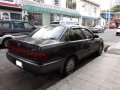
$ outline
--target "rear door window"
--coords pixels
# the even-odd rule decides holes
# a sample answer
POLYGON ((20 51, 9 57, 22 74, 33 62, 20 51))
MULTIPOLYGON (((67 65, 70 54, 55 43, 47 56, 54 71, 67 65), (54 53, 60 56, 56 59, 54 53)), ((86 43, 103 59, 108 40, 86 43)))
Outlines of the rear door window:
POLYGON ((0 28, 3 29, 11 29, 11 24, 8 22, 0 22, 0 28))
POLYGON ((25 29, 24 24, 25 23, 19 22, 14 22, 14 28, 17 29, 25 29))
POLYGON ((33 29, 33 26, 30 24, 26 22, 25 21, 24 26, 26 29, 33 29))
POLYGON ((70 32, 70 33, 69 37, 70 41, 81 40, 85 38, 83 33, 81 29, 79 28, 72 28, 70 32))

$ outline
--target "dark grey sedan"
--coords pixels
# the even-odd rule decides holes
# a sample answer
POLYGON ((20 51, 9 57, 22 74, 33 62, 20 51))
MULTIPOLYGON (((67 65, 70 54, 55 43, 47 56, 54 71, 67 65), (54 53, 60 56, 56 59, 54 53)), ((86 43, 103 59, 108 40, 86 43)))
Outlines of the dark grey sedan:
POLYGON ((87 56, 92 53, 94 53, 97 55, 101 55, 103 48, 103 40, 96 35, 95 35, 90 31, 88 29, 77 26, 71 26, 61 25, 57 26, 52 25, 43 27, 42 28, 35 31, 28 36, 24 38, 13 40, 9 40, 8 45, 8 50, 6 54, 8 59, 9 60, 14 64, 19 67, 28 71, 41 74, 49 72, 55 70, 60 70, 60 72, 65 74, 66 75, 70 74, 74 71, 77 64, 81 59, 82 58, 87 56))
POLYGON ((94 33, 99 33, 104 32, 105 29, 101 26, 99 25, 94 26, 96 27, 91 27, 90 30, 94 33))

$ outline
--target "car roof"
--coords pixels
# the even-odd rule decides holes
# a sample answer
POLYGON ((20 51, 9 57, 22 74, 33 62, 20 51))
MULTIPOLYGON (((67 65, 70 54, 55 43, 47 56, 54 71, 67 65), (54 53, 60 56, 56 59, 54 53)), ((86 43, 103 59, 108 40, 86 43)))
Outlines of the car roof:
POLYGON ((5 22, 3 21, 8 22, 26 22, 28 21, 16 20, 0 20, 0 22, 2 21, 5 22))
POLYGON ((58 24, 58 25, 55 24, 51 24, 51 26, 63 26, 69 28, 73 27, 78 28, 88 28, 88 27, 77 25, 66 25, 68 24, 62 25, 58 24))
POLYGON ((64 21, 60 20, 62 21, 51 21, 54 22, 79 22, 77 21, 66 21, 62 20, 64 21))
POLYGON ((78 24, 79 26, 79 22, 77 21, 53 21, 49 24, 60 24, 64 23, 64 24, 68 23, 72 23, 72 24, 77 25, 78 24), (75 24, 75 23, 76 23, 77 24, 75 24))

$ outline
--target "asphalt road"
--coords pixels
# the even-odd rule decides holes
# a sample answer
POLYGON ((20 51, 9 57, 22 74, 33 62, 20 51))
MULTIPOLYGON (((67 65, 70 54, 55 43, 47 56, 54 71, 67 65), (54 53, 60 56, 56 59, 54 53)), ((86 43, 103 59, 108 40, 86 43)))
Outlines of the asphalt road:
MULTIPOLYGON (((46 75, 40 75, 36 76, 36 75, 25 71, 17 67, 7 60, 5 55, 6 49, 3 49, 1 46, 0 53, 0 90, 34 90, 38 89, 40 90, 44 90, 52 85, 56 83, 60 80, 62 79, 59 74, 60 73, 54 72, 50 73, 46 75)), ((99 33, 98 35, 104 40, 106 45, 111 45, 120 41, 120 36, 116 36, 115 34, 115 30, 107 30, 103 33, 99 33)), ((79 68, 80 68, 95 58, 96 57, 90 57, 85 61, 81 62, 79 68)))
MULTIPOLYGON (((110 45, 114 44, 118 42, 120 42, 120 36, 116 36, 116 30, 115 29, 111 29, 109 30, 105 30, 105 32, 104 33, 100 33, 98 34, 104 41, 105 46, 106 45, 110 45)), ((94 33, 96 34, 98 33, 94 33)))

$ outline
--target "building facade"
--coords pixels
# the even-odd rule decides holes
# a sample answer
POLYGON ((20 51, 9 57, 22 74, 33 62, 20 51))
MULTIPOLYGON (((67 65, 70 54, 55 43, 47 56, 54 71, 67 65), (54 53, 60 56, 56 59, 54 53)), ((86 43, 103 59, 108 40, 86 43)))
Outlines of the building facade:
POLYGON ((120 0, 114 0, 113 4, 114 6, 119 5, 120 5, 120 0))
POLYGON ((5 19, 14 20, 22 20, 22 9, 20 3, 19 3, 15 0, 0 0, 0 19, 5 20, 5 19))
POLYGON ((58 20, 67 21, 78 21, 81 25, 88 26, 92 26, 98 24, 100 15, 100 6, 97 4, 89 0, 48 0, 50 1, 46 0, 1 0, 0 3, 0 19, 24 20, 28 21, 34 24, 39 26, 46 25, 50 24, 50 22, 55 21, 60 21, 58 20))
MULTIPOLYGON (((67 20, 77 21, 81 24, 85 26, 93 26, 97 24, 98 24, 100 17, 100 6, 96 3, 93 2, 89 0, 49 0, 49 3, 48 0, 32 0, 30 1, 26 0, 22 0, 23 6, 24 11, 28 11, 28 16, 30 15, 32 18, 28 18, 28 20, 35 24, 36 25, 44 25, 48 24, 53 21, 64 20, 62 21, 67 20), (33 20, 33 16, 34 18, 33 20)), ((26 16, 27 16, 27 15, 23 15, 26 16)))
POLYGON ((61 21, 68 20, 72 20, 80 22, 79 21, 80 15, 78 11, 68 8, 66 8, 66 0, 49 0, 49 3, 48 0, 36 0, 32 1, 32 0, 30 1, 26 0, 22 0, 23 6, 23 11, 26 12, 26 11, 29 13, 23 13, 23 15, 27 17, 29 21, 35 25, 47 25, 51 23, 49 22, 56 21, 63 20, 61 21))
POLYGON ((109 14, 109 12, 101 12, 101 16, 105 21, 105 25, 108 25, 109 24, 108 20, 111 22, 109 23, 115 22, 118 27, 120 24, 120 12, 112 12, 112 10, 109 14))
POLYGON ((79 11, 79 12, 81 16, 81 21, 82 25, 89 26, 94 26, 98 24, 99 24, 100 14, 100 5, 90 0, 76 0, 77 2, 77 6, 76 10, 79 11))

